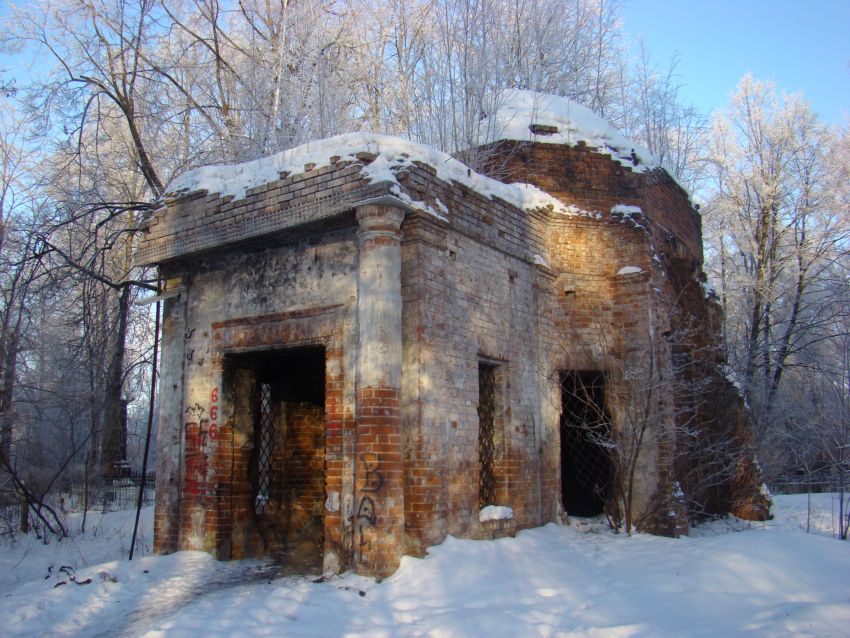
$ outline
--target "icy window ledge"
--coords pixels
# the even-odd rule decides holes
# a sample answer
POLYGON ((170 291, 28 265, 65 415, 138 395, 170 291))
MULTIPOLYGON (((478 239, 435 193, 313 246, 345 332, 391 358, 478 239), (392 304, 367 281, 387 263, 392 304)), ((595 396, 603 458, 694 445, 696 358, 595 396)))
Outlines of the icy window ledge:
POLYGON ((536 253, 533 257, 533 264, 543 266, 549 268, 550 266, 547 260, 542 256, 536 253))
POLYGON ((488 521, 514 519, 514 512, 511 508, 506 506, 488 505, 481 509, 479 513, 479 521, 483 523, 488 521))

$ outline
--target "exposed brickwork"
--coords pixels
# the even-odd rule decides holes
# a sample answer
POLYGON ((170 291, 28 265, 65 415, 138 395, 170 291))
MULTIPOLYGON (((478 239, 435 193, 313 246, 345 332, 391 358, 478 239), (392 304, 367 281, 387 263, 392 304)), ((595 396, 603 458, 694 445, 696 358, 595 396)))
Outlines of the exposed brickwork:
POLYGON ((641 197, 641 175, 582 143, 572 146, 538 143, 503 142, 498 144, 490 162, 490 169, 506 177, 506 181, 517 181, 531 183, 569 203, 575 203, 589 210, 608 211, 617 203, 638 204, 641 197))
POLYGON ((643 528, 676 535, 688 526, 677 484, 712 503, 715 510, 765 512, 757 493, 757 467, 748 463, 746 411, 718 371, 717 308, 702 292, 700 223, 685 194, 662 170, 639 174, 586 146, 501 144, 493 161, 510 179, 533 183, 584 212, 567 216, 550 210, 522 211, 456 183, 443 183, 432 166, 412 164, 396 175, 399 185, 367 183, 360 170, 372 157, 283 177, 236 201, 196 192, 166 203, 153 219, 140 252, 141 261, 158 264, 178 296, 167 301, 164 322, 155 546, 158 552, 200 548, 223 558, 292 553, 292 533, 310 529, 294 542, 322 543, 324 572, 349 569, 381 578, 394 572, 403 553, 420 555, 449 535, 487 539, 561 519, 561 373, 568 371, 606 372, 605 399, 616 437, 625 427, 634 361, 650 361, 658 376, 651 433, 638 462, 635 507, 643 528), (264 373, 297 351, 308 363, 320 355, 324 376, 307 391, 322 395, 323 405, 301 398, 281 401, 272 469, 272 510, 258 513, 256 395, 264 373), (734 422, 735 467, 729 466, 729 480, 704 493, 686 469, 690 452, 675 434, 693 400, 677 392, 681 380, 708 379, 715 389, 694 408, 707 441, 721 434, 715 424, 727 417, 734 422), (492 368, 494 385, 490 500, 513 509, 514 519, 480 523, 479 368, 492 368), (640 215, 612 214, 616 204, 640 205, 640 215), (404 202, 448 209, 445 220, 404 202), (700 366, 676 366, 684 354, 700 366))
POLYGON ((145 241, 135 255, 139 264, 151 264, 219 248, 224 245, 280 232, 329 219, 349 211, 354 202, 387 194, 387 184, 371 184, 361 176, 362 164, 348 162, 338 163, 274 181, 247 191, 245 198, 234 201, 230 196, 222 198, 218 194, 199 191, 165 201, 163 206, 148 222, 145 241))
POLYGON ((652 230, 660 241, 672 241, 682 245, 680 249, 698 264, 702 262, 701 222, 698 215, 691 206, 687 194, 665 171, 658 169, 637 173, 582 143, 574 146, 504 142, 496 147, 497 152, 491 160, 491 168, 506 175, 506 180, 532 183, 567 203, 575 204, 589 211, 598 211, 606 215, 618 204, 640 206, 650 221, 652 230))
POLYGON ((360 572, 386 577, 397 568, 404 542, 404 514, 403 469, 400 393, 396 388, 362 388, 358 393, 357 458, 355 492, 358 496, 355 517, 355 564, 360 572))

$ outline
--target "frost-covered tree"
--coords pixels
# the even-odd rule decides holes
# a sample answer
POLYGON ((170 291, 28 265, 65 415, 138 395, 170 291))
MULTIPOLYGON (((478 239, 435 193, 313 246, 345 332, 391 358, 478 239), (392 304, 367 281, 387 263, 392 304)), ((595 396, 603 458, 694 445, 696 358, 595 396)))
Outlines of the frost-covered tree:
POLYGON ((716 116, 710 140, 711 188, 704 216, 710 268, 726 310, 725 332, 730 362, 755 413, 762 456, 773 476, 788 465, 787 430, 799 430, 820 417, 808 399, 816 382, 811 367, 824 364, 832 355, 821 347, 846 333, 840 323, 846 312, 846 286, 835 284, 848 248, 850 228, 846 175, 848 154, 845 138, 820 123, 800 95, 781 96, 772 84, 757 81, 748 76, 742 79, 727 111, 716 116))
POLYGON ((641 141, 659 160, 689 191, 694 192, 702 185, 705 170, 702 155, 704 137, 708 124, 706 116, 694 107, 685 104, 681 95, 681 80, 676 71, 677 58, 671 60, 668 67, 662 68, 653 63, 645 45, 641 42, 639 48, 639 54, 630 71, 630 81, 621 83, 623 94, 621 103, 623 132, 633 139, 641 141))

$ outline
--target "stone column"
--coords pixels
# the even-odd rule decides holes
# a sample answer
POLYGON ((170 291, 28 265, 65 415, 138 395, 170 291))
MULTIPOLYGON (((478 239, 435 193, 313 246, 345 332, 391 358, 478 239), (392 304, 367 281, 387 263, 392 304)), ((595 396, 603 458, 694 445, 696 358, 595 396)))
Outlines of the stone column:
POLYGON ((403 454, 400 399, 402 359, 401 235, 400 228, 404 213, 400 208, 380 204, 367 204, 357 208, 359 263, 357 309, 358 325, 356 467, 355 471, 354 564, 356 572, 381 578, 390 574, 397 568, 404 548, 403 454))

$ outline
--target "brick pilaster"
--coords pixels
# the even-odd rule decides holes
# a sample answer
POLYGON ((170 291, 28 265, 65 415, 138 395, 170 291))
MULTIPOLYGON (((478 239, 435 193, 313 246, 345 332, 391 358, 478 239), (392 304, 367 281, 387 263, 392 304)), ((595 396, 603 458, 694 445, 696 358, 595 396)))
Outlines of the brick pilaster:
MULTIPOLYGON (((183 376, 185 316, 185 291, 179 295, 166 300, 164 306, 161 343, 162 353, 159 383, 159 414, 156 439, 156 497, 154 531, 154 552, 162 554, 180 550, 180 524, 182 467, 181 453, 183 430, 182 404, 183 400, 183 376)), ((165 290, 183 287, 183 281, 176 276, 166 280, 165 290)))
POLYGON ((381 577, 391 574, 397 567, 404 550, 403 452, 400 399, 402 356, 401 236, 402 210, 388 205, 361 205, 357 210, 357 219, 360 226, 357 236, 359 255, 357 312, 358 322, 357 415, 354 528, 354 564, 356 572, 381 577))

